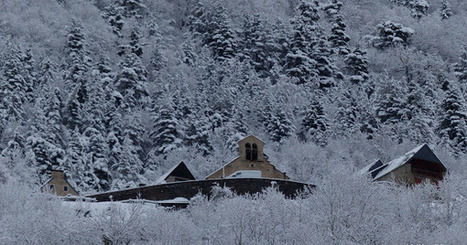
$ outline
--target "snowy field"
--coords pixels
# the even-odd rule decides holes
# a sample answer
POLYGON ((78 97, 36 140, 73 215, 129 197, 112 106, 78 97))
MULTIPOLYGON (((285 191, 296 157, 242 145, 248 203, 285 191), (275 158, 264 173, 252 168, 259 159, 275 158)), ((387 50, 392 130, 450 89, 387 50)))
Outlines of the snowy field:
POLYGON ((263 194, 255 196, 234 196, 228 190, 218 189, 210 200, 200 196, 194 197, 187 209, 175 210, 160 207, 151 202, 141 203, 101 202, 67 202, 50 195, 34 193, 27 187, 13 183, 1 184, 0 189, 0 244, 263 244, 406 244, 410 243, 423 244, 462 244, 467 238, 466 230, 467 218, 466 185, 465 180, 449 180, 440 184, 439 190, 433 185, 421 186, 411 189, 384 184, 376 184, 363 179, 341 174, 323 181, 312 195, 307 195, 295 200, 286 199, 273 189, 266 190, 263 194))

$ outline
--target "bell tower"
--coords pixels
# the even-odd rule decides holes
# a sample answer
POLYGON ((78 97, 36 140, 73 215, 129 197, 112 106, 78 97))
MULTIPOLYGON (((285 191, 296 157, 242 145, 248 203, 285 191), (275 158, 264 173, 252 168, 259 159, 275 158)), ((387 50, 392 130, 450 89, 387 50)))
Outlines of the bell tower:
POLYGON ((260 161, 260 162, 264 160, 264 156, 263 152, 264 142, 252 135, 249 135, 238 142, 240 159, 248 161, 260 161))

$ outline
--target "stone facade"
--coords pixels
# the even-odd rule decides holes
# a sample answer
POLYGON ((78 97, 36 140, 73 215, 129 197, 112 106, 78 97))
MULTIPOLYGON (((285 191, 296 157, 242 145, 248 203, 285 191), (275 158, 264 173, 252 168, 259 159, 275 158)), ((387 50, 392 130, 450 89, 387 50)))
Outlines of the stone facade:
POLYGON ((228 178, 233 174, 238 171, 248 171, 250 170, 261 171, 261 178, 284 179, 289 179, 289 177, 284 173, 278 170, 275 166, 271 164, 265 156, 263 150, 264 146, 264 142, 252 135, 251 135, 243 139, 238 142, 239 152, 240 156, 208 176, 204 179, 217 179, 228 178))
POLYGON ((70 184, 66 181, 64 173, 62 170, 52 170, 51 173, 51 179, 46 182, 41 188, 41 192, 49 192, 59 196, 65 196, 69 194, 70 195, 78 196, 79 195, 70 184))
POLYGON ((213 186, 218 186, 230 188, 235 193, 240 195, 260 193, 266 188, 273 186, 275 187, 288 198, 293 198, 302 192, 311 190, 316 187, 313 185, 294 181, 277 179, 246 178, 244 179, 224 179, 202 180, 178 182, 147 186, 117 191, 96 194, 87 196, 90 198, 94 198, 98 201, 117 201, 133 199, 140 199, 156 201, 169 200, 181 197, 189 199, 200 193, 209 197, 213 186))

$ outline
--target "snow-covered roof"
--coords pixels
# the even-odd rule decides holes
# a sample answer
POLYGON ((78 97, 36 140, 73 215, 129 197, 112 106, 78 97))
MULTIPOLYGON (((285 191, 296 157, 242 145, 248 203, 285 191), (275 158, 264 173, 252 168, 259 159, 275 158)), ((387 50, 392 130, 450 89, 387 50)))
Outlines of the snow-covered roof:
POLYGON ((357 174, 366 176, 369 175, 373 178, 383 169, 389 165, 383 163, 380 159, 375 159, 377 160, 372 160, 367 166, 360 170, 357 174))
MULTIPOLYGON (((418 146, 406 153, 402 156, 393 160, 386 164, 387 166, 378 173, 374 178, 375 180, 380 178, 387 174, 404 165, 407 163, 424 148, 428 148, 431 151, 425 143, 422 145, 418 146)), ((436 158, 437 162, 441 162, 438 160, 436 156, 433 156, 436 158)), ((434 160, 432 156, 430 158, 434 160)), ((420 158, 424 158, 426 157, 422 157, 420 158)))

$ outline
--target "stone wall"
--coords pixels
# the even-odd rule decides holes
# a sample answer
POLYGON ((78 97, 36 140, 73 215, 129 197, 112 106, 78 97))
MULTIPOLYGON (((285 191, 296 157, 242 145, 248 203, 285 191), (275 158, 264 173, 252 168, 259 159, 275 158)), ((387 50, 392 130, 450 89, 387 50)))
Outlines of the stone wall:
POLYGON ((314 188, 314 185, 286 180, 255 178, 244 178, 242 179, 227 179, 205 180, 189 181, 170 183, 165 184, 141 187, 123 190, 90 195, 88 197, 94 198, 98 201, 118 201, 132 199, 143 199, 156 201, 169 200, 179 197, 183 197, 189 199, 199 193, 209 196, 213 186, 217 185, 230 188, 235 194, 254 194, 263 191, 264 189, 273 185, 277 187, 287 198, 293 198, 299 193, 305 190, 314 188))

